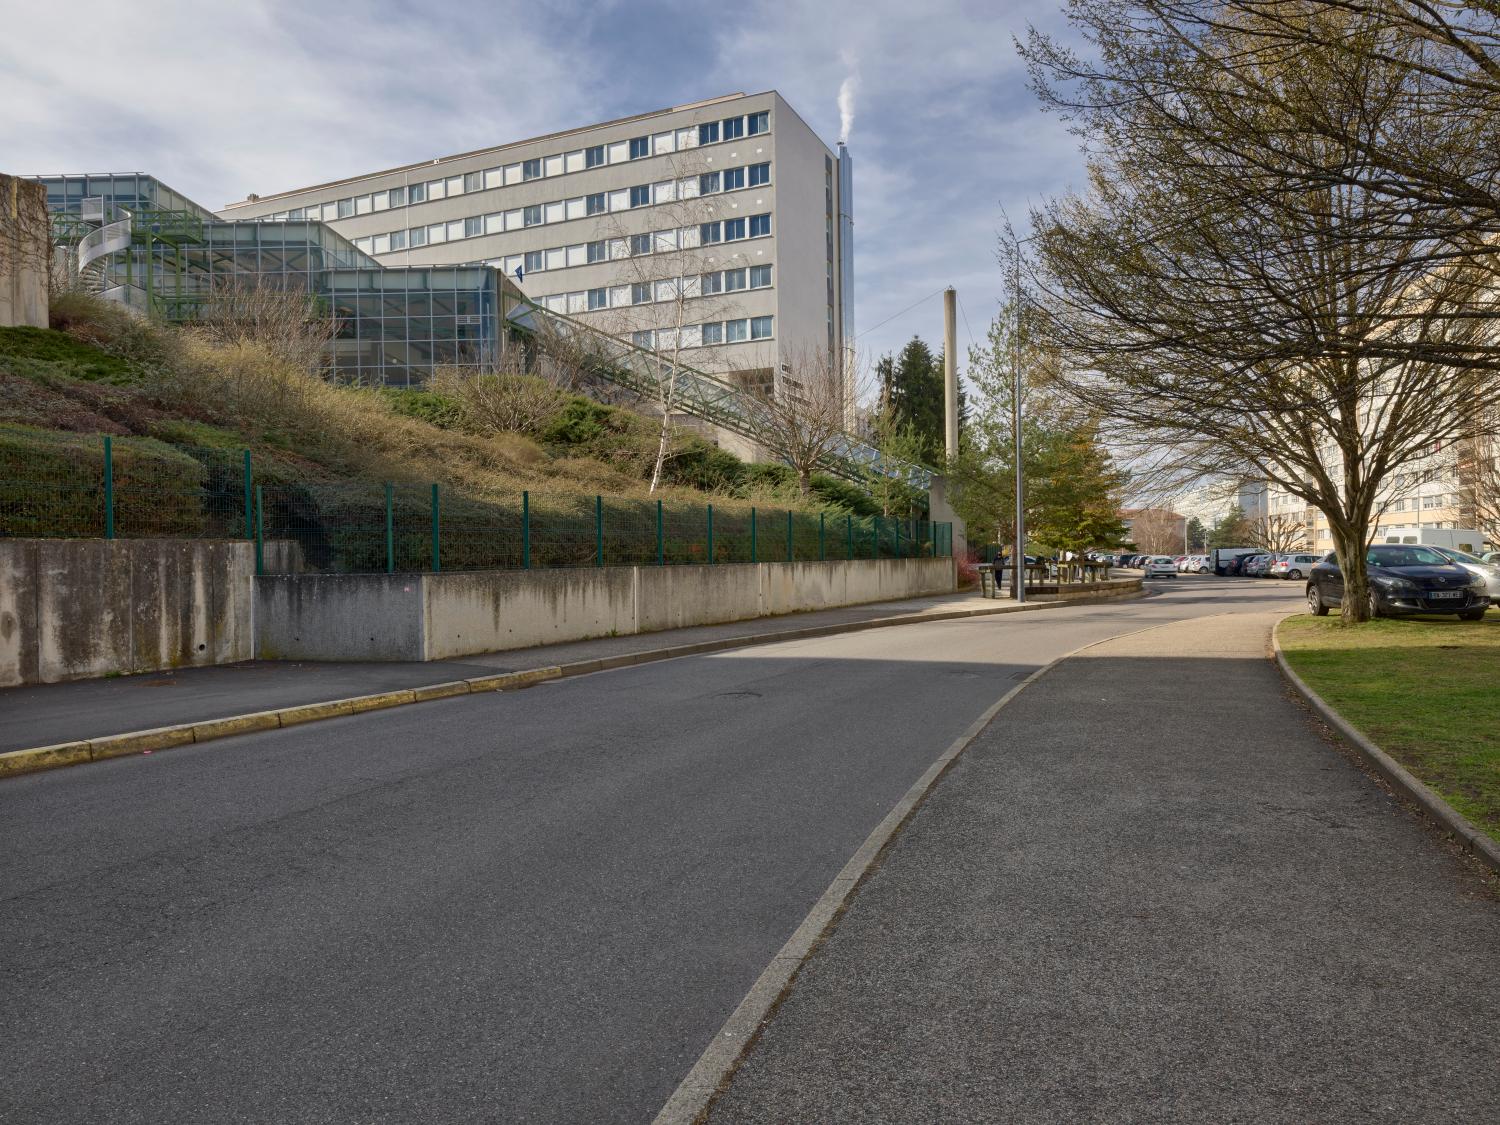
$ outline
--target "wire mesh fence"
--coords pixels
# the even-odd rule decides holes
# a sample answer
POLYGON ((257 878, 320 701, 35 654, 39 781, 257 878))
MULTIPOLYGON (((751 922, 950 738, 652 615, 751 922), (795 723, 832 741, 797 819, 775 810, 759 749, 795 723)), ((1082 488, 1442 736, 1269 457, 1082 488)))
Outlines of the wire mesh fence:
POLYGON ((434 484, 261 480, 249 451, 170 444, 145 438, 63 434, 17 426, 0 426, 0 537, 203 537, 253 540, 260 573, 296 571, 355 573, 780 562, 952 556, 952 525, 921 520, 854 516, 842 511, 809 512, 778 508, 537 492, 499 498, 476 497, 434 484))

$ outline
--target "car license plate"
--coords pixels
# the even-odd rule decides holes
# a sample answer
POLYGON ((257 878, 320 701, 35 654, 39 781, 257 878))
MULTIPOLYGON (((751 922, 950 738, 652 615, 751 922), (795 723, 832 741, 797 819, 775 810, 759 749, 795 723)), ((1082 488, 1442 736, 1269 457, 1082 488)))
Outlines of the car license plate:
POLYGON ((1451 591, 1436 590, 1427 592, 1430 599, 1462 598, 1464 592, 1455 590, 1451 591))

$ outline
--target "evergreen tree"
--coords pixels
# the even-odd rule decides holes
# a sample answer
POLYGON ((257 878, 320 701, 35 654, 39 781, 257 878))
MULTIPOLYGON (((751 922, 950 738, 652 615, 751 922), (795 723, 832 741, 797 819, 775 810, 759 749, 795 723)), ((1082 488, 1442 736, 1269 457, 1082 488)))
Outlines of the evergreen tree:
MULTIPOLYGON (((915 440, 920 460, 931 466, 940 467, 946 457, 943 356, 935 354, 920 337, 914 336, 897 355, 883 357, 876 363, 876 376, 880 387, 881 409, 893 430, 908 432, 915 440)), ((960 389, 959 402, 961 426, 968 412, 965 397, 960 389)))

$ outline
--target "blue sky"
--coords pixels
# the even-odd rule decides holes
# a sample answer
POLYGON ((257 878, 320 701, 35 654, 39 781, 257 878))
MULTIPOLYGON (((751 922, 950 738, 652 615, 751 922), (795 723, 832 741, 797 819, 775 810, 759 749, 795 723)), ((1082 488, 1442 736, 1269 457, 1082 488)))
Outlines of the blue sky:
POLYGON ((916 331, 941 344, 941 301, 934 297, 878 328, 879 323, 951 283, 960 291, 960 348, 983 333, 1003 288, 994 252, 1003 210, 1022 222, 1029 202, 1082 183, 1082 162, 1064 125, 1038 111, 1011 41, 1030 23, 1058 30, 1057 0, 745 2, 725 6, 638 0, 627 3, 446 3, 250 0, 75 0, 65 6, 65 34, 54 6, 3 0, 5 34, 0 37, 0 172, 144 171, 212 208, 239 199, 737 91, 778 89, 831 146, 840 138, 838 92, 848 78, 856 84, 850 146, 856 169, 856 327, 867 359, 898 347, 916 331))

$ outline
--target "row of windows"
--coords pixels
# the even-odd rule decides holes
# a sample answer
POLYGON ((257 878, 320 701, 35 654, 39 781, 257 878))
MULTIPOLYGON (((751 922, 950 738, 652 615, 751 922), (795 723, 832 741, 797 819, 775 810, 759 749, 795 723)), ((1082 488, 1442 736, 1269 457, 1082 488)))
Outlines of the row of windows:
MULTIPOLYGON (((666 181, 519 208, 353 239, 354 245, 366 253, 380 254, 433 243, 500 233, 676 201, 705 194, 697 177, 678 181, 666 181)), ((747 179, 750 187, 761 187, 770 183, 770 164, 764 163, 708 174, 714 177, 724 176, 735 187, 715 186, 711 193, 745 190, 747 179)))
MULTIPOLYGON (((1433 509, 1460 506, 1460 496, 1455 493, 1446 496, 1442 495, 1433 495, 1422 497, 1413 497, 1410 501, 1410 510, 1433 509)), ((1405 511, 1408 507, 1408 501, 1404 498, 1391 503, 1389 507, 1390 511, 1405 511)))
POLYGON ((387 189, 263 216, 268 222, 307 219, 330 221, 595 168, 608 164, 626 162, 769 132, 769 114, 764 112, 591 147, 472 172, 387 189))
MULTIPOLYGON (((704 323, 699 325, 686 326, 682 329, 681 346, 686 348, 711 346, 773 338, 774 331, 773 316, 762 316, 704 323)), ((678 338, 674 329, 647 330, 632 332, 632 344, 646 350, 669 350, 677 345, 678 338)))
POLYGON ((768 264, 709 272, 684 278, 669 278, 553 294, 537 298, 537 303, 553 311, 571 314, 674 300, 679 295, 689 299, 742 291, 748 289, 763 289, 772 287, 772 267, 768 264))

